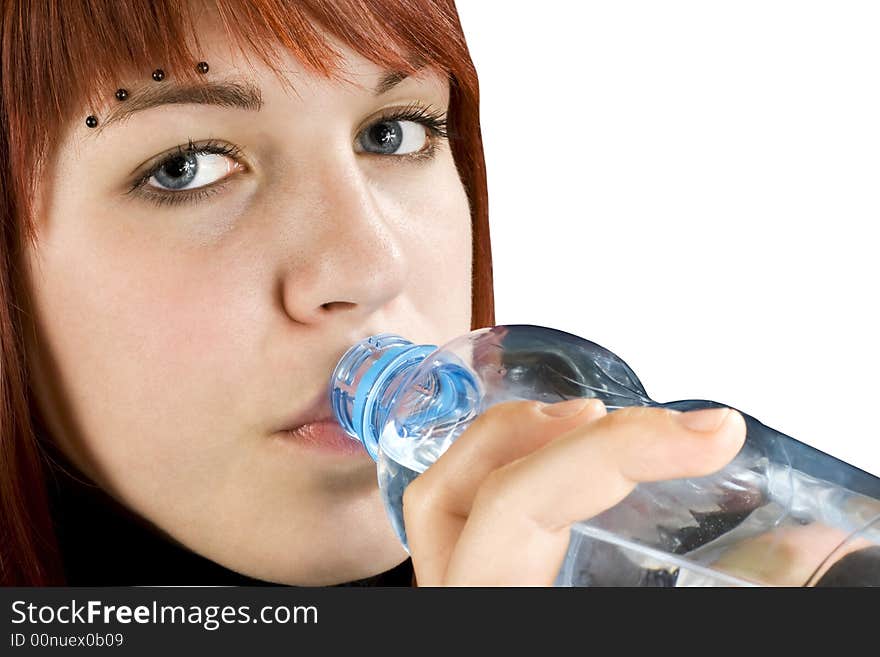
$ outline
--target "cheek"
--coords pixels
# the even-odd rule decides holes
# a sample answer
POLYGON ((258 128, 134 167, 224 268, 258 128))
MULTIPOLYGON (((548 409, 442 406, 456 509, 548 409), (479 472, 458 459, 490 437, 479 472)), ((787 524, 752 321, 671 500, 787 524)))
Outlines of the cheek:
POLYGON ((444 153, 428 174, 418 175, 410 179, 402 177, 383 191, 383 215, 399 222, 397 229, 400 235, 406 235, 410 250, 408 261, 412 275, 409 282, 410 300, 422 316, 430 318, 442 335, 457 335, 470 329, 472 249, 472 224, 467 196, 450 154, 444 153))
POLYGON ((215 254, 176 253, 145 247, 145 240, 119 235, 101 240, 58 236, 59 248, 47 248, 34 289, 41 329, 76 422, 76 429, 99 469, 108 472, 179 472, 182 463, 205 461, 208 450, 226 439, 221 422, 242 403, 242 380, 252 374, 247 368, 255 362, 253 341, 255 307, 256 273, 225 259, 221 268, 215 254))

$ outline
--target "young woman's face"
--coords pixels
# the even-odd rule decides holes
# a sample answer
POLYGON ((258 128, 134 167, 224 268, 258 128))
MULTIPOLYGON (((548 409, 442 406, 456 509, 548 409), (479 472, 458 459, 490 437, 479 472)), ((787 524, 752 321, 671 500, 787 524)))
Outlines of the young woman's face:
POLYGON ((109 121, 115 110, 133 109, 146 95, 175 88, 175 71, 167 68, 164 81, 129 80, 129 99, 120 102, 108 88, 106 107, 87 108, 74 120, 38 193, 38 242, 26 251, 29 310, 36 322, 27 347, 36 399, 55 439, 70 459, 119 500, 185 546, 236 571, 275 582, 324 584, 368 576, 397 565, 406 556, 389 526, 378 494, 374 464, 362 449, 328 448, 284 436, 279 430, 327 415, 327 385, 333 367, 349 345, 371 334, 387 331, 436 345, 470 329, 471 224, 467 199, 447 143, 415 119, 383 122, 381 117, 414 104, 445 114, 450 96, 446 76, 424 69, 377 96, 373 91, 386 72, 334 41, 346 56, 346 70, 354 85, 312 76, 291 56, 283 61, 294 90, 284 86, 271 71, 231 50, 215 24, 204 24, 200 34, 209 68, 204 83, 238 82, 239 97, 257 89, 261 106, 239 107, 180 102, 139 110, 122 120, 109 121), (88 113, 99 117, 97 130, 85 126, 88 113))

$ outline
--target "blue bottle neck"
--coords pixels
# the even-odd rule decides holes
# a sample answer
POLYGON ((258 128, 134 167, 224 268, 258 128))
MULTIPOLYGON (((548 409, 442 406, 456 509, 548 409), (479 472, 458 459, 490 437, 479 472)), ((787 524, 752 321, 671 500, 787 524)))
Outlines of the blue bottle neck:
POLYGON ((379 437, 397 393, 414 368, 421 364, 425 357, 436 349, 436 345, 417 345, 394 334, 380 334, 366 339, 355 345, 342 357, 334 371, 331 381, 331 405, 338 422, 351 437, 362 443, 372 458, 377 461, 379 437))

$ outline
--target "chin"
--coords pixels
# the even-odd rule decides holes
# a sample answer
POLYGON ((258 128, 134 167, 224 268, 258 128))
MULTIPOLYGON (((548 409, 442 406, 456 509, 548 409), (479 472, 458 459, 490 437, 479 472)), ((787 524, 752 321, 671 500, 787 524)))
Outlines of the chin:
POLYGON ((339 554, 327 558, 327 552, 312 558, 310 569, 306 559, 298 559, 289 564, 289 569, 278 563, 268 568, 242 569, 238 572, 264 581, 291 586, 330 586, 374 576, 392 569, 408 558, 408 554, 397 539, 393 536, 393 542, 389 541, 387 545, 375 545, 370 549, 355 555, 339 554))
POLYGON ((394 568, 407 558, 408 554, 397 537, 387 516, 375 482, 372 489, 359 495, 325 496, 311 502, 310 507, 321 511, 285 518, 283 513, 271 519, 267 515, 262 526, 245 528, 234 538, 227 534, 219 541, 224 555, 213 555, 219 563, 247 576, 273 583, 298 586, 326 586, 371 577, 394 568))

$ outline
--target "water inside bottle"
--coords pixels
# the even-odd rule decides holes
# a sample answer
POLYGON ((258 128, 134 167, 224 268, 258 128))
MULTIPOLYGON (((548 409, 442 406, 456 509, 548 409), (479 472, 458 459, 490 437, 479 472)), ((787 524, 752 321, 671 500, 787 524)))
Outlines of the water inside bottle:
POLYGON ((387 514, 398 537, 408 553, 409 549, 404 523, 403 512, 403 495, 406 488, 421 472, 402 465, 391 458, 380 447, 377 465, 377 474, 387 514))

